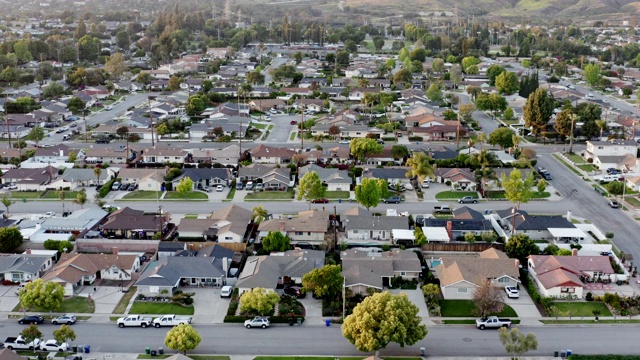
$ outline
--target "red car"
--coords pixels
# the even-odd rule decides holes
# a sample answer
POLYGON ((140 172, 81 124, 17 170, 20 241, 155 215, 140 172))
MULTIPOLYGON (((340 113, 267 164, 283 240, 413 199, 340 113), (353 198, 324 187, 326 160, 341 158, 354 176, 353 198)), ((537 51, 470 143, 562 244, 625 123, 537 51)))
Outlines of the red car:
POLYGON ((328 199, 324 198, 322 199, 316 199, 312 200, 312 203, 328 203, 329 201, 328 199))
POLYGON ((294 120, 289 123, 292 125, 297 125, 297 121, 294 120))

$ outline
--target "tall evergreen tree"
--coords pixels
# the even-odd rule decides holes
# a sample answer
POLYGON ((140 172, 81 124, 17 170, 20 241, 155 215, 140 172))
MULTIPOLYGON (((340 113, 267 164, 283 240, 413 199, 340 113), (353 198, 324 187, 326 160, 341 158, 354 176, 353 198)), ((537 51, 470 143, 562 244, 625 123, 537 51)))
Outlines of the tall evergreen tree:
POLYGON ((545 89, 539 88, 532 92, 529 96, 523 110, 523 115, 525 122, 525 126, 532 127, 532 131, 536 137, 546 130, 546 127, 553 113, 554 105, 554 100, 551 94, 549 94, 545 89))

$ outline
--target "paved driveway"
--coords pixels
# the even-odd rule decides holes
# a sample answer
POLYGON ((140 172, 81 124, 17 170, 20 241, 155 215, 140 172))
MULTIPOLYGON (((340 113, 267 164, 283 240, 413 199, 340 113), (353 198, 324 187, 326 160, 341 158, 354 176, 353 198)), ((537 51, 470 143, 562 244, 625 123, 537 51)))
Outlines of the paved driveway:
POLYGON ((229 306, 230 300, 229 298, 220 298, 220 288, 186 288, 182 291, 195 293, 194 300, 194 305, 195 309, 193 317, 193 322, 197 324, 219 324, 223 323, 229 306))
POLYGON ((520 289, 520 297, 517 299, 512 298, 508 298, 505 293, 503 294, 505 303, 512 307, 516 312, 519 318, 540 318, 541 316, 536 306, 530 296, 527 290, 521 286, 520 289))
POLYGON ((417 288, 419 289, 414 290, 400 289, 394 289, 388 290, 394 294, 405 293, 413 304, 417 306, 419 310, 418 315, 425 320, 429 318, 429 312, 426 304, 421 289, 417 288))

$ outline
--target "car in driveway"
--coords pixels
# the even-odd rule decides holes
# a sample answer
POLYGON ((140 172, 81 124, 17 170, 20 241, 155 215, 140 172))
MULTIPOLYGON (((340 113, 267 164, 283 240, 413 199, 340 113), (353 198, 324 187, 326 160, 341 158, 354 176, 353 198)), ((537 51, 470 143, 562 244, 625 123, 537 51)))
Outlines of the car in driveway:
POLYGON ((252 319, 247 320, 244 322, 244 326, 248 329, 254 328, 255 327, 259 327, 264 329, 270 326, 270 322, 268 318, 260 316, 257 316, 252 319))
POLYGON ((343 140, 339 141, 339 144, 350 144, 350 141, 348 140, 343 140))
POLYGON ((39 315, 28 315, 19 319, 18 322, 20 324, 40 324, 44 323, 44 317, 39 315))
POLYGON ((56 352, 64 352, 68 350, 69 348, 69 344, 64 342, 59 342, 55 339, 51 339, 41 343, 40 342, 39 349, 43 351, 56 352))
POLYGON ((508 298, 519 298, 519 290, 515 287, 511 286, 507 286, 504 288, 508 298))
POLYGON ((73 314, 66 314, 59 316, 52 319, 52 324, 56 325, 59 324, 63 324, 70 325, 75 323, 76 321, 76 316, 73 314))
POLYGON ((233 288, 234 287, 226 285, 228 286, 224 286, 221 288, 220 297, 223 298, 229 298, 232 296, 233 292, 233 288))
POLYGON ((284 293, 291 296, 298 298, 303 298, 307 295, 306 294, 302 289, 301 287, 297 286, 291 286, 284 289, 284 293))
POLYGON ((612 208, 617 208, 615 209, 619 208, 619 203, 617 201, 610 199, 607 202, 608 206, 612 208))
POLYGON ((216 187, 216 191, 219 192, 223 192, 224 190, 224 186, 222 185, 217 185, 216 187))
POLYGON ((245 185, 241 182, 237 182, 236 186, 236 190, 243 190, 244 186, 245 185))

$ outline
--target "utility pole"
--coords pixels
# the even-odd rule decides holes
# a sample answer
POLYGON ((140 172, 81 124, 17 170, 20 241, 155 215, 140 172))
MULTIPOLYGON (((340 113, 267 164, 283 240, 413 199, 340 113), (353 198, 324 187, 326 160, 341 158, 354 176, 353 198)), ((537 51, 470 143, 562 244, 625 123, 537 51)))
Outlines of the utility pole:
POLYGON ((149 95, 148 98, 148 105, 150 121, 151 134, 152 146, 153 148, 155 145, 154 125, 153 122, 153 115, 151 109, 151 101, 155 99, 157 97, 154 95, 149 95))
POLYGON ((304 137, 305 123, 304 114, 305 108, 304 101, 305 97, 303 95, 301 105, 302 112, 301 123, 301 151, 304 151, 304 137))
POLYGON ((570 138, 570 142, 569 153, 572 154, 573 152, 573 147, 572 149, 573 144, 573 140, 574 136, 573 137, 574 125, 577 116, 576 114, 572 114, 571 119, 572 119, 571 124, 570 138))
POLYGON ((337 249, 338 244, 337 235, 337 223, 338 225, 337 218, 337 214, 336 205, 334 205, 334 220, 333 224, 334 232, 334 252, 336 248, 337 249))
POLYGON ((11 135, 9 125, 9 120, 7 110, 7 97, 5 94, 5 100, 3 104, 4 109, 5 123, 7 131, 9 148, 10 149, 12 148, 11 141, 11 135))

